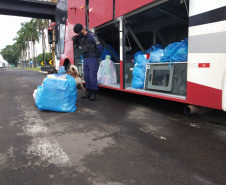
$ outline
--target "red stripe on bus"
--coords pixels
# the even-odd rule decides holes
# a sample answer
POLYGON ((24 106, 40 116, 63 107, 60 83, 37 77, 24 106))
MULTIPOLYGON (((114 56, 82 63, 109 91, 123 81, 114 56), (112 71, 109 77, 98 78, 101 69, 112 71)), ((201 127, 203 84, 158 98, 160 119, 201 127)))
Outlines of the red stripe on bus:
POLYGON ((123 89, 123 61, 120 60, 120 89, 123 89))
POLYGON ((187 100, 189 104, 193 104, 195 105, 207 107, 217 109, 222 109, 222 90, 217 89, 210 87, 198 84, 191 82, 187 82, 187 100))
POLYGON ((172 97, 171 98, 170 93, 168 97, 167 94, 163 95, 151 94, 150 92, 146 91, 142 92, 134 90, 130 90, 122 89, 116 87, 112 87, 107 85, 102 85, 98 84, 99 87, 104 88, 115 90, 123 92, 135 94, 147 96, 157 98, 163 99, 167 100, 180 102, 183 103, 187 103, 187 100, 186 99, 182 99, 174 97, 172 97))
POLYGON ((199 63, 198 66, 200 68, 209 68, 210 67, 210 63, 199 63))

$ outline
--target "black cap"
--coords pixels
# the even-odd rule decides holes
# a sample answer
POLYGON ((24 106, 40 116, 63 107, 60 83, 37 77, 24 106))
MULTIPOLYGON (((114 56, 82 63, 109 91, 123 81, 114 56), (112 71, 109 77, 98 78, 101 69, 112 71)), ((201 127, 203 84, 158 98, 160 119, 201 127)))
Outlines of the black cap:
POLYGON ((74 32, 78 34, 79 33, 80 33, 83 28, 83 26, 82 25, 78 23, 78 24, 75 25, 73 31, 74 29, 74 32))

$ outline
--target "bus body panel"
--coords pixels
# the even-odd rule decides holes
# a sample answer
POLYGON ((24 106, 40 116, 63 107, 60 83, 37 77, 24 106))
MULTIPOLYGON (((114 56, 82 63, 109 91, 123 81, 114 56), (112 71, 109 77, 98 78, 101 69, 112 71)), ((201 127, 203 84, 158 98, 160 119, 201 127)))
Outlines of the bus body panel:
POLYGON ((65 60, 69 60, 71 64, 74 64, 74 60, 73 45, 73 40, 71 38, 66 40, 65 41, 64 54, 61 54, 60 57, 60 66, 63 66, 65 61, 65 60))
POLYGON ((86 26, 85 21, 85 11, 86 7, 85 0, 78 0, 80 1, 72 0, 68 0, 68 37, 70 38, 74 36, 76 34, 73 32, 73 28, 75 24, 79 23, 81 24, 85 27, 86 26))
POLYGON ((217 89, 206 86, 199 84, 191 82, 187 82, 187 102, 190 104, 207 107, 217 109, 222 109, 222 90, 217 89))
MULTIPOLYGON (((220 0, 217 1, 213 0, 205 1, 207 0, 189 0, 189 15, 188 38, 187 82, 187 94, 182 98, 178 98, 170 94, 164 93, 155 93, 151 91, 122 88, 122 83, 119 88, 106 85, 98 85, 101 87, 137 94, 159 98, 174 101, 201 106, 217 109, 226 110, 226 46, 225 42, 226 38, 226 0, 220 0)), ((68 39, 65 43, 65 52, 62 56, 62 61, 69 59, 72 64, 74 64, 73 53, 69 48, 73 48, 73 41, 70 37, 74 36, 73 27, 76 23, 82 23, 85 27, 85 0, 81 1, 73 0, 68 0, 68 28, 68 39), (76 6, 76 11, 72 8, 76 6), (80 8, 84 5, 84 9, 80 8)), ((94 28, 100 25, 112 20, 113 14, 113 0, 97 0, 99 1, 91 0, 89 2, 89 24, 90 28, 94 28)), ((122 0, 115 0, 115 18, 119 17, 131 12, 134 14, 135 10, 146 7, 150 8, 150 3, 160 1, 154 0, 144 0, 140 1, 122 0)), ((120 60, 120 73, 123 69, 123 61, 120 60)), ((120 78, 123 78, 122 73, 120 78)))
POLYGON ((111 21, 113 18, 113 0, 89 0, 89 29, 91 29, 109 21, 111 21))
POLYGON ((225 112, 226 110, 226 69, 225 69, 223 82, 222 97, 222 108, 225 112))
POLYGON ((75 34, 73 30, 75 24, 79 23, 83 25, 84 27, 86 26, 85 21, 85 11, 86 7, 85 0, 76 1, 74 0, 68 0, 67 3, 68 16, 66 24, 65 33, 64 53, 65 54, 61 54, 60 59, 60 63, 61 67, 66 62, 64 61, 69 60, 70 64, 74 64, 74 60, 73 43, 72 37, 76 35, 75 34))
POLYGON ((204 0, 197 1, 195 0, 190 0, 189 17, 189 31, 188 58, 187 81, 187 99, 190 104, 192 104, 218 109, 222 109, 222 102, 224 93, 222 93, 224 75, 226 67, 226 46, 225 42, 226 38, 226 1, 222 0, 219 1, 211 0, 207 2, 204 0), (205 4, 205 6, 201 5, 205 4))
POLYGON ((150 93, 146 91, 137 91, 134 89, 135 90, 122 89, 113 87, 106 85, 99 84, 98 86, 101 87, 115 90, 131 93, 141 95, 157 98, 173 101, 179 102, 182 103, 187 103, 187 102, 186 98, 184 98, 173 96, 169 96, 165 94, 158 94, 150 92, 150 93))
POLYGON ((131 0, 115 0, 115 16, 116 18, 121 16, 132 11, 137 9, 149 3, 156 1, 157 0, 144 0, 140 1, 138 0, 131 2, 131 0))

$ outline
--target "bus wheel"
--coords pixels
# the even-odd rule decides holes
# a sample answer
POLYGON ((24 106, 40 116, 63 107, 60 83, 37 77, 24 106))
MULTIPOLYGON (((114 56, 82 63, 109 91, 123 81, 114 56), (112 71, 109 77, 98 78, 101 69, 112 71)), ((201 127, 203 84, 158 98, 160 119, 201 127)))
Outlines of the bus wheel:
POLYGON ((69 70, 71 64, 69 60, 65 60, 64 64, 66 72, 69 70))

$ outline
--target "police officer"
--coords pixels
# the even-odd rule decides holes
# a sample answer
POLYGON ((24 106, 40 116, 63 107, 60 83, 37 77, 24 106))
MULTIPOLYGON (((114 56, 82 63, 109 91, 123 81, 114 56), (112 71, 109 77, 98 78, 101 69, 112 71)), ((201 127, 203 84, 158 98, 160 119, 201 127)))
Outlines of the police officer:
POLYGON ((96 100, 96 92, 98 89, 97 78, 98 66, 99 68, 98 61, 99 56, 102 54, 103 47, 99 41, 96 35, 84 29, 84 27, 80 24, 76 24, 74 27, 74 32, 78 34, 79 36, 79 43, 82 48, 83 63, 84 73, 84 77, 86 85, 86 91, 85 96, 80 97, 83 99, 89 98, 91 102, 92 101, 96 100))

